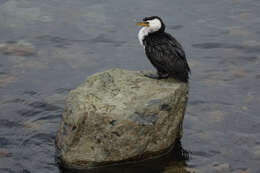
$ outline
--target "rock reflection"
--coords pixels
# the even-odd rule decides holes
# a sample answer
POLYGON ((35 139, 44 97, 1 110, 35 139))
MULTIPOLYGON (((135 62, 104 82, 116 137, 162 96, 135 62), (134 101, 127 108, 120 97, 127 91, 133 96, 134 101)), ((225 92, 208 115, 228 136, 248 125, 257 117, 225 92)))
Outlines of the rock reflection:
POLYGON ((184 149, 183 148, 180 140, 179 139, 176 143, 174 148, 168 153, 159 158, 150 159, 150 160, 141 161, 134 163, 135 162, 128 163, 124 163, 117 165, 106 166, 99 168, 95 168, 87 170, 74 169, 74 170, 64 168, 60 166, 60 173, 145 173, 192 173, 190 168, 187 167, 186 161, 189 160, 189 152, 184 149))

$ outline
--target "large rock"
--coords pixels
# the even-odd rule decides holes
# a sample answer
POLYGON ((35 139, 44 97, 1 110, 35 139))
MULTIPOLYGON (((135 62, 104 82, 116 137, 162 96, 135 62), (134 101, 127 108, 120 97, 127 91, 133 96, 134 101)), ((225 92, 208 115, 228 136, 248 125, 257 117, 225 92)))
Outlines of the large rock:
POLYGON ((121 163, 127 161, 146 159, 159 155, 170 149, 181 135, 182 130, 181 128, 187 100, 188 90, 188 84, 172 79, 155 80, 146 77, 140 72, 117 69, 112 69, 107 71, 90 76, 87 80, 76 89, 71 91, 67 99, 60 127, 57 136, 56 141, 58 161, 65 167, 74 168, 88 168, 106 165, 113 163, 121 163))

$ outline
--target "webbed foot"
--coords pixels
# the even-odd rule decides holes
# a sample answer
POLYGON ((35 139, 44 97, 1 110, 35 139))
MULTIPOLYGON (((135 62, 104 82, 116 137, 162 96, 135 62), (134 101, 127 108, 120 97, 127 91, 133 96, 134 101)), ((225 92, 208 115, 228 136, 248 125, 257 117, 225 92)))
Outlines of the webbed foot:
POLYGON ((149 73, 151 74, 145 74, 143 75, 149 78, 155 79, 159 79, 157 80, 168 78, 168 74, 155 74, 149 73))
POLYGON ((159 75, 155 74, 151 74, 153 73, 149 74, 144 74, 144 76, 150 78, 155 79, 159 79, 159 75))

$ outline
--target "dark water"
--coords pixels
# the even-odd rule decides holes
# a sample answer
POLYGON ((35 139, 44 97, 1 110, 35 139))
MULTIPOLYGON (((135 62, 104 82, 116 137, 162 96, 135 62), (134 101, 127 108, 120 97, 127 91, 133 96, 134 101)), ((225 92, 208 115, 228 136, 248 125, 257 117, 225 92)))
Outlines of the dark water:
POLYGON ((182 43, 185 48, 192 71, 189 101, 184 123, 184 136, 182 140, 182 147, 190 153, 190 160, 181 162, 169 161, 162 167, 145 172, 154 173, 174 173, 181 172, 212 173, 216 172, 241 173, 260 173, 260 167, 260 30, 260 0, 196 0, 192 1, 180 0, 135 0, 129 1, 115 0, 111 1, 97 0, 0 0, 0 169, 0 173, 59 173, 54 161, 54 140, 63 109, 65 98, 69 91, 79 85, 88 75, 114 67, 126 68, 133 70, 152 69, 141 48, 136 37, 137 29, 135 22, 145 16, 158 15, 163 18, 167 26, 167 31, 171 33, 182 43), (1 49, 1 43, 18 44, 25 45, 31 49, 24 51, 11 50, 6 52, 1 49))

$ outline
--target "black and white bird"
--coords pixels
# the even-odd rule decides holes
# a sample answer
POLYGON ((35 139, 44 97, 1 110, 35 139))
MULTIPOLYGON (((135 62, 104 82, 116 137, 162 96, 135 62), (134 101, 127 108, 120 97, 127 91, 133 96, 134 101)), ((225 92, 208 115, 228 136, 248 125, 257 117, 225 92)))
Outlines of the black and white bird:
POLYGON ((165 25, 160 17, 156 16, 149 17, 143 18, 143 22, 136 23, 137 26, 144 26, 140 30, 138 34, 138 38, 140 42, 140 44, 144 47, 146 55, 152 64, 157 70, 157 75, 155 74, 145 75, 145 76, 156 79, 161 79, 165 78, 172 77, 184 82, 187 82, 189 78, 190 69, 186 59, 185 53, 181 45, 175 38, 165 31, 165 25))

